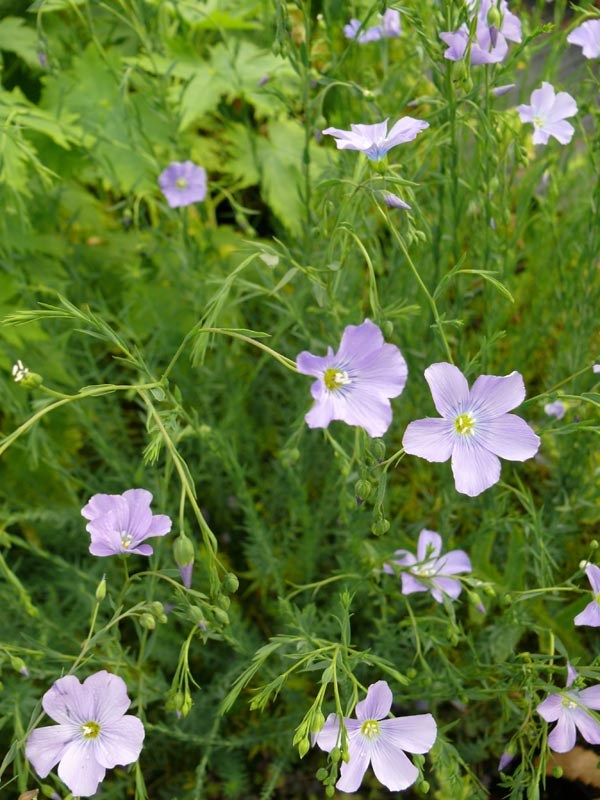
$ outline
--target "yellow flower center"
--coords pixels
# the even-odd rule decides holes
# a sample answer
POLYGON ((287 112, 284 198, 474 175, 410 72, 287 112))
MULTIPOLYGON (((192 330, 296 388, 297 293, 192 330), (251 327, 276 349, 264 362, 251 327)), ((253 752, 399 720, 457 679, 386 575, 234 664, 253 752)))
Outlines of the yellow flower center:
POLYGON ((371 739, 379 735, 380 729, 379 722, 375 720, 368 720, 362 723, 361 729, 361 733, 367 738, 371 739))
POLYGON ((595 595, 595 600, 598 605, 600 605, 600 593, 599 593, 595 595))
POLYGON ((566 708, 570 709, 574 709, 577 708, 578 704, 571 699, 567 697, 564 697, 562 701, 562 705, 566 708))
POLYGON ((475 418, 469 413, 463 413, 456 417, 454 423, 455 431, 460 434, 467 435, 474 435, 475 418))
POLYGON ((126 532, 121 532, 121 545, 124 549, 128 549, 131 545, 133 542, 133 537, 129 534, 126 532))
POLYGON ((334 391, 340 388, 341 386, 350 384, 351 382, 347 372, 334 368, 329 368, 325 370, 323 378, 326 388, 330 391, 334 391))
POLYGON ((544 125, 544 121, 542 117, 538 115, 537 115, 535 116, 534 117, 534 126, 538 128, 542 128, 544 125))
POLYGON ((178 189, 183 189, 187 188, 188 184, 188 182, 185 178, 181 177, 182 178, 177 179, 176 184, 175 184, 178 189))
POLYGON ((97 738, 100 732, 100 726, 97 722, 93 721, 88 721, 81 726, 82 733, 85 739, 93 739, 97 738))

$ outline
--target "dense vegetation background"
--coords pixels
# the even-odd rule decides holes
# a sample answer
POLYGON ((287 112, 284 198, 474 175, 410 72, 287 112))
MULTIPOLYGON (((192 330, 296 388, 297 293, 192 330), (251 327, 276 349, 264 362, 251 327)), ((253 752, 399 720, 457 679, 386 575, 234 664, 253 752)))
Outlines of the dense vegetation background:
MULTIPOLYGON (((525 31, 501 65, 473 68, 444 59, 439 31, 454 30, 467 12, 461 0, 410 0, 392 5, 401 11, 402 35, 363 46, 343 36, 350 17, 374 21, 387 4, 328 0, 37 0, 32 4, 0 1, 0 387, 0 497, 0 625, 2 790, 7 798, 41 785, 24 758, 24 742, 46 689, 75 665, 79 678, 103 668, 123 676, 147 737, 138 765, 108 773, 101 798, 308 798, 325 796, 316 774, 328 757, 315 747, 300 760, 293 735, 315 700, 325 716, 334 709, 334 685, 345 708, 370 683, 386 678, 394 691, 396 715, 431 712, 439 723, 438 741, 422 767, 432 798, 544 797, 547 727, 534 708, 553 687, 564 687, 567 657, 590 684, 600 683, 596 630, 573 627, 573 618, 591 598, 580 562, 594 555, 599 522, 598 393, 599 223, 598 65, 565 41, 568 30, 594 11, 594 2, 510 2, 525 31), (450 467, 396 454, 409 421, 435 413, 422 371, 432 362, 448 360, 443 338, 470 381, 480 374, 523 373, 529 399, 519 411, 543 439, 538 457, 523 464, 504 462, 501 482, 475 499, 456 493, 450 467), (408 360, 409 378, 383 441, 337 422, 324 431, 306 428, 310 379, 293 373, 260 344, 288 358, 337 346, 344 326, 374 320, 408 360), (172 516, 173 533, 157 541, 151 559, 93 558, 80 510, 94 493, 121 493, 134 486, 152 491, 155 511, 172 516), (382 574, 382 566, 399 547, 412 550, 422 527, 441 532, 445 547, 467 550, 474 569, 458 602, 437 604, 427 595, 402 596, 399 577, 382 574), (544 80, 575 96, 579 108, 573 142, 536 148, 514 109, 544 80), (380 171, 357 152, 337 152, 323 128, 398 119, 407 113, 431 124, 419 138, 392 151, 380 171), (157 177, 169 163, 189 159, 207 169, 209 193, 203 203, 171 210, 159 190, 157 177), (182 589, 171 546, 182 529, 195 545, 193 590, 182 589), (10 377, 17 358, 44 380, 29 389, 10 377), (413 206, 409 213, 384 207, 382 191, 393 191, 413 206), (511 775, 499 778, 496 761, 507 748, 516 755, 511 775), (546 415, 543 405, 560 398, 568 410, 562 421, 546 415), (105 573, 108 593, 96 609, 95 590, 105 573), (510 83, 514 91, 497 98, 493 88, 510 83)), ((388 796, 370 773, 360 797, 388 796)), ((43 790, 66 796, 62 782, 50 775, 43 790)), ((428 787, 421 781, 405 797, 423 797, 428 787)))

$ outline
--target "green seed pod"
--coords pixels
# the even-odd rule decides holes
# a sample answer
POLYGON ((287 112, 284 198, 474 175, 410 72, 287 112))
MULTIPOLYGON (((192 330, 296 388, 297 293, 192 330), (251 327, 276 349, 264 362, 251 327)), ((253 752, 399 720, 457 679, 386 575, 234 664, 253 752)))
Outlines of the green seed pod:
POLYGON ((341 758, 342 754, 340 748, 336 747, 335 747, 331 750, 330 755, 331 761, 334 763, 338 763, 341 758))
POLYGON ((239 587, 239 580, 234 573, 229 572, 225 574, 222 583, 222 587, 225 592, 230 593, 236 593, 239 587))
POLYGON ((418 787, 423 794, 427 794, 430 789, 430 783, 424 780, 418 784, 418 787))
POLYGON ((158 601, 153 601, 149 604, 148 609, 155 617, 159 617, 164 615, 164 607, 162 603, 158 601))
POLYGON ((192 621, 196 624, 198 624, 205 619, 203 611, 200 607, 196 606, 190 606, 188 610, 189 615, 192 621))
POLYGON ((317 771, 315 776, 317 780, 321 782, 325 780, 328 776, 328 770, 324 768, 319 768, 317 771))
POLYGON ((385 455, 386 450, 385 443, 382 439, 374 439, 371 443, 371 452, 374 457, 378 459, 383 459, 385 455))
POLYGON ((392 336, 394 329, 393 323, 389 320, 385 320, 381 323, 380 327, 383 334, 386 339, 390 338, 392 336))
POLYGON ((562 767, 557 765, 552 770, 552 776, 557 779, 562 777, 564 773, 564 771, 562 767))
POLYGON ((220 608, 227 611, 230 606, 231 601, 229 597, 225 595, 220 594, 217 598, 217 603, 220 608))
POLYGON ((390 523, 386 518, 381 518, 374 523, 371 527, 372 533, 376 536, 381 536, 388 532, 390 528, 390 523))
POLYGON ((225 610, 217 607, 213 609, 213 614, 216 621, 223 625, 229 625, 230 620, 228 615, 225 610))
POLYGON ((335 790, 334 786, 328 786, 325 788, 325 792, 326 796, 330 798, 334 796, 335 792, 335 790))
POLYGON ((106 583, 105 576, 103 576, 96 589, 95 596, 97 602, 99 603, 103 601, 106 595, 106 591, 107 587, 106 583))
POLYGON ((43 380, 42 376, 36 373, 28 372, 23 378, 20 382, 20 385, 27 388, 37 388, 43 384, 43 380))
POLYGON ((141 626, 149 630, 154 630, 156 626, 156 621, 153 615, 149 613, 142 613, 139 618, 139 622, 141 626))
POLYGON ((487 22, 488 26, 496 28, 498 31, 502 26, 502 15, 497 6, 491 6, 488 12, 487 17, 487 22))
POLYGON ((367 480, 359 480, 355 483, 354 490, 356 497, 363 501, 367 499, 372 489, 372 484, 367 480))

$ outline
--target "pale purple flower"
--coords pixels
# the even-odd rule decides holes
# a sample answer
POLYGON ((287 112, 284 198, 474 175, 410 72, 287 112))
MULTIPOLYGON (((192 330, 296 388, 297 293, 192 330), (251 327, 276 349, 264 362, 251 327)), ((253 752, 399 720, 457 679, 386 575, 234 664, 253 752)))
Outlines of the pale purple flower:
POLYGON ((570 123, 566 122, 566 118, 574 116, 578 110, 576 102, 572 96, 565 92, 555 93, 554 87, 550 83, 543 81, 542 87, 533 91, 530 99, 531 105, 522 104, 516 107, 522 122, 534 124, 534 131, 532 139, 534 144, 547 144, 551 135, 564 145, 570 142, 574 133, 574 128, 570 123))
MULTIPOLYGON (((476 0, 470 3, 471 12, 477 15, 475 35, 470 48, 470 63, 475 66, 502 62, 508 53, 508 41, 521 42, 522 37, 521 24, 518 18, 508 10, 507 0, 503 0, 499 3, 495 0, 481 0, 478 10, 476 0), (491 15, 496 15, 500 21, 500 27, 490 23, 491 15)), ((469 28, 468 24, 463 24, 458 30, 440 33, 440 38, 449 46, 444 54, 445 58, 452 61, 458 61, 464 58, 469 42, 469 28)))
POLYGON ((154 549, 149 545, 143 543, 146 539, 166 535, 171 529, 172 521, 167 515, 153 515, 149 507, 154 495, 143 489, 130 489, 119 495, 95 494, 81 512, 82 516, 89 520, 86 529, 91 534, 90 553, 101 557, 119 554, 127 554, 134 553, 146 556, 152 555, 154 549))
POLYGON ((318 378, 310 387, 315 403, 305 418, 309 428, 326 428, 332 420, 341 420, 349 425, 362 427, 373 437, 380 437, 387 431, 392 419, 392 411, 389 399, 398 396, 403 390, 407 376, 407 366, 401 352, 395 345, 384 343, 382 332, 378 326, 367 319, 359 326, 350 325, 345 328, 337 354, 329 346, 327 356, 316 356, 307 351, 301 352, 297 357, 296 363, 298 372, 318 378))
POLYGON ((383 38, 394 38, 399 36, 401 32, 400 14, 397 10, 387 9, 382 17, 380 25, 372 26, 366 29, 360 30, 362 24, 358 19, 352 18, 348 24, 344 26, 344 35, 349 39, 354 39, 360 44, 364 44, 377 41, 383 38))
POLYGON ((44 779, 58 762, 58 775, 75 797, 88 797, 95 794, 99 784, 104 778, 106 769, 135 762, 139 756, 145 735, 142 722, 136 717, 125 714, 130 704, 125 682, 119 677, 102 670, 88 677, 82 684, 74 675, 68 675, 59 679, 43 696, 42 705, 46 714, 60 724, 35 729, 27 740, 26 755, 40 777, 44 779))
POLYGON ((481 375, 475 382, 470 391, 466 378, 457 367, 448 363, 435 363, 426 369, 424 375, 431 389, 434 405, 443 418, 427 418, 411 422, 405 431, 403 445, 406 453, 418 456, 432 462, 443 462, 452 459, 452 467, 457 491, 474 497, 496 483, 500 477, 500 458, 521 462, 534 456, 539 449, 540 439, 522 418, 508 412, 524 401, 525 391, 522 375, 514 371, 506 376, 481 375))
MULTIPOLYGON (((562 753, 572 750, 576 742, 577 729, 589 744, 600 744, 600 723, 589 713, 588 709, 600 711, 600 685, 595 685, 582 690, 575 689, 551 695, 538 705, 536 710, 546 722, 557 722, 548 737, 548 744, 551 750, 562 753)), ((567 689, 579 675, 572 666, 568 663, 568 670, 567 689)))
POLYGON ((592 564, 587 564, 585 571, 591 585, 593 596, 593 600, 587 605, 585 609, 574 618, 574 625, 583 625, 595 627, 600 627, 600 568, 592 564))
POLYGON ((385 192, 383 196, 383 201, 386 206, 390 208, 407 210, 411 210, 411 206, 395 194, 389 192, 385 192))
MULTIPOLYGON (((394 555, 398 557, 392 560, 393 564, 409 568, 401 572, 402 593, 406 595, 416 592, 430 592, 435 600, 441 603, 444 595, 456 600, 462 590, 461 582, 448 576, 463 573, 469 573, 472 569, 468 555, 463 550, 453 550, 441 555, 442 541, 440 534, 424 529, 420 532, 417 547, 417 556, 407 550, 397 550, 394 555)), ((383 570, 390 575, 396 571, 388 564, 383 564, 383 570)))
POLYGON ((544 410, 546 414, 560 420, 565 416, 566 410, 565 404, 558 400, 544 405, 544 410))
MULTIPOLYGON (((400 791, 415 783, 420 773, 406 755, 404 751, 421 754, 428 752, 434 744, 437 734, 437 725, 431 713, 390 719, 386 718, 392 706, 392 693, 386 681, 382 680, 370 685, 365 699, 355 705, 356 719, 344 718, 344 725, 347 731, 349 760, 342 762, 340 776, 335 787, 344 792, 356 792, 370 763, 377 779, 391 791, 400 791)), ((331 713, 315 739, 316 744, 324 751, 329 752, 341 743, 340 721, 338 715, 331 713)))
POLYGON ((207 179, 205 169, 189 160, 185 162, 173 162, 159 175, 158 182, 168 204, 172 208, 186 206, 204 200, 207 192, 207 179))
POLYGON ((595 59, 600 57, 600 19, 593 19, 583 23, 572 31, 567 38, 567 42, 577 45, 582 47, 582 52, 585 57, 589 59, 595 59))
POLYGON ((600 364, 594 364, 592 368, 593 373, 597 374, 600 373, 600 364))
POLYGON ((335 136, 337 149, 361 151, 371 160, 376 161, 384 158, 390 149, 400 144, 414 140, 418 134, 430 126, 427 122, 407 116, 401 118, 388 133, 387 129, 388 119, 374 125, 358 124, 351 124, 351 132, 331 127, 323 130, 323 134, 335 136))

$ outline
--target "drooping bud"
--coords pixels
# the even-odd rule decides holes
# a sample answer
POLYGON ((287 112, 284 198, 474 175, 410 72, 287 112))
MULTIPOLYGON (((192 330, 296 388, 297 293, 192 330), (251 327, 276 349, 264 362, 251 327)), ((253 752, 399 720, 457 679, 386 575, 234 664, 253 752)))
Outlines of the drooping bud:
POLYGON ((15 656, 10 658, 11 662, 11 665, 13 669, 24 677, 28 678, 30 674, 23 659, 15 656))
POLYGON ((154 630, 156 626, 156 622, 155 617, 151 614, 146 612, 140 615, 139 620, 140 625, 145 628, 149 630, 154 630))
POLYGON ((487 23, 490 28, 494 28, 498 33, 501 29, 503 20, 502 15, 500 11, 496 5, 492 5, 489 10, 487 16, 487 23))
POLYGON ((224 577, 222 583, 223 590, 228 593, 234 593, 238 590, 239 586, 239 580, 234 573, 228 572, 224 577))
POLYGON ((178 567, 181 579, 184 585, 188 590, 191 586, 194 560, 195 556, 193 542, 182 532, 174 542, 174 555, 175 561, 178 567))
POLYGON ((386 518, 382 518, 375 521, 371 527, 372 533, 376 536, 381 536, 388 532, 390 528, 390 523, 386 518))

